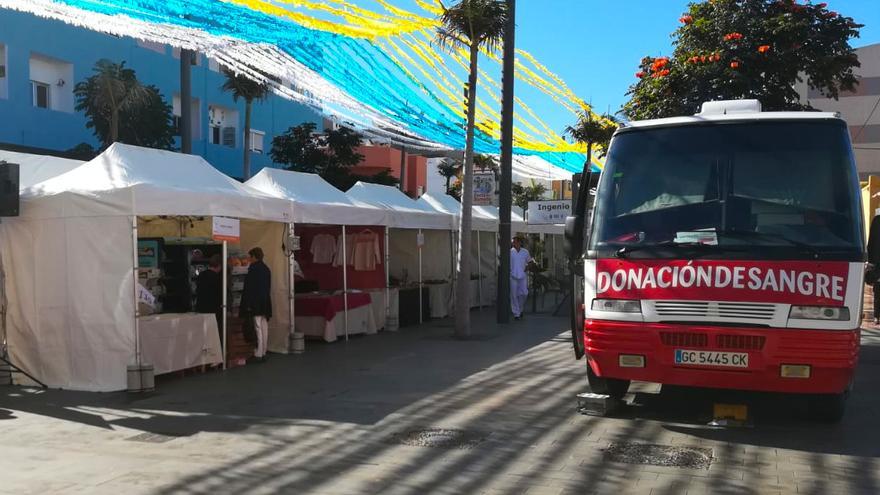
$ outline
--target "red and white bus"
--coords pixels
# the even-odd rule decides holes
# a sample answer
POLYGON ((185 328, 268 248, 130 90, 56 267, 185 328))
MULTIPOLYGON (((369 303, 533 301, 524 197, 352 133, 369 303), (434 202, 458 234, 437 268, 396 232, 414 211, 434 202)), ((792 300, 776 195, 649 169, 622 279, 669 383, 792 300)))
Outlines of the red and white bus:
POLYGON ((812 112, 762 112, 757 100, 707 102, 696 116, 633 122, 614 133, 591 210, 584 186, 567 226, 568 244, 576 259, 575 304, 573 331, 576 353, 586 355, 588 380, 593 392, 622 397, 633 380, 683 386, 810 394, 811 409, 818 417, 837 421, 843 414, 858 359, 865 262, 864 227, 858 178, 846 124, 836 114, 812 112))

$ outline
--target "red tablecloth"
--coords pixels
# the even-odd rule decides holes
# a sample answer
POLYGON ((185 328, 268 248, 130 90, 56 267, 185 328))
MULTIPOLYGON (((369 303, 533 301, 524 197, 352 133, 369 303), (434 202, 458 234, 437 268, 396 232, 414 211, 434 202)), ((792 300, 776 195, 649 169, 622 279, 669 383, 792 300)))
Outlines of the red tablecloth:
MULTIPOLYGON (((329 322, 335 317, 337 313, 343 312, 345 308, 344 295, 297 295, 295 299, 295 312, 296 316, 322 316, 329 322)), ((371 305, 371 295, 364 293, 348 294, 348 306, 350 309, 371 305)))

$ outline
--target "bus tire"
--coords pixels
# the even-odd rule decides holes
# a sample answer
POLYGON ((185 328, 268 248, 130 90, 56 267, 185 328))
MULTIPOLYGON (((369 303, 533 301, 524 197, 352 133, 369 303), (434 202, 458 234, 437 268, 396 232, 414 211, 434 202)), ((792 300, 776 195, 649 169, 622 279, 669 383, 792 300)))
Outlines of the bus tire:
POLYGON ((845 412, 848 394, 845 392, 837 394, 824 394, 811 397, 809 403, 809 412, 811 417, 816 420, 827 423, 837 423, 841 421, 845 412))
POLYGON ((621 399, 627 392, 630 385, 630 381, 626 380, 610 378, 598 377, 593 371, 591 367, 587 363, 587 379, 592 393, 602 395, 607 395, 615 399, 621 399))

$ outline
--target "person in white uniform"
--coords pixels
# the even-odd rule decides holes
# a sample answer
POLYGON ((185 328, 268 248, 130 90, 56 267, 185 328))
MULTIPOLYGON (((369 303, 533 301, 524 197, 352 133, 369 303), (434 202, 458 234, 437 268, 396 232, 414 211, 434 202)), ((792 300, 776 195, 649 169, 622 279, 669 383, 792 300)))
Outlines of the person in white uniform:
POLYGON ((527 268, 531 258, 529 251, 522 246, 520 238, 515 238, 511 241, 513 246, 510 253, 510 293, 511 307, 514 318, 518 320, 522 317, 523 311, 528 294, 528 289, 527 268))

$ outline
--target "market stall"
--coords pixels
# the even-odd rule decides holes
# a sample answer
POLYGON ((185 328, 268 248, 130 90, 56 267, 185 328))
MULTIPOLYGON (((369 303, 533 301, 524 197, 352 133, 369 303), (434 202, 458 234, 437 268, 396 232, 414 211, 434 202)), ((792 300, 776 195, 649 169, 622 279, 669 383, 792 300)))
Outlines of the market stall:
MULTIPOLYGON (((294 202, 294 221, 293 230, 299 241, 299 248, 294 255, 302 273, 294 283, 295 296, 293 310, 295 317, 294 331, 330 342, 340 337, 363 333, 374 333, 378 330, 396 325, 397 292, 387 289, 387 251, 385 231, 387 212, 383 209, 354 201, 317 175, 272 169, 264 169, 246 184, 267 195, 294 202)), ((270 334, 270 351, 290 353, 292 345, 288 332, 280 330, 270 334)))
MULTIPOLYGON (((241 242, 248 248, 253 241, 262 243, 268 254, 281 255, 281 242, 269 244, 272 238, 280 242, 293 215, 291 202, 266 197, 220 173, 200 157, 131 146, 115 143, 98 157, 63 174, 31 186, 22 192, 21 216, 0 223, 0 254, 5 262, 7 292, 9 301, 7 321, 9 353, 14 363, 52 387, 96 391, 125 390, 128 367, 159 363, 163 369, 175 369, 192 364, 193 354, 201 352, 199 364, 217 363, 216 346, 211 334, 221 336, 214 317, 201 318, 203 340, 188 341, 184 360, 169 356, 167 332, 185 326, 189 335, 199 334, 198 325, 182 316, 138 316, 139 301, 149 306, 157 296, 140 284, 139 256, 153 253, 138 250, 139 229, 154 230, 144 234, 153 238, 159 229, 175 229, 180 239, 189 237, 213 218, 227 217, 254 220, 254 225, 242 225, 241 242)), ((286 300, 274 301, 276 320, 284 320, 286 300)), ((283 261, 273 280, 284 277, 283 261)))
MULTIPOLYGON (((482 209, 472 208, 472 272, 468 282, 471 286, 470 291, 470 307, 480 307, 494 303, 496 287, 496 253, 498 222, 482 209)), ((460 223, 461 204, 458 200, 448 195, 439 195, 425 194, 418 201, 439 212, 454 215, 456 227, 460 223)), ((457 232, 453 232, 454 253, 457 253, 458 246, 457 237, 457 232)), ((453 275, 456 268, 453 264, 453 275)))
POLYGON ((384 210, 387 214, 386 223, 389 227, 389 267, 391 286, 400 289, 400 325, 415 321, 421 322, 428 317, 440 318, 448 315, 452 300, 451 286, 454 269, 452 232, 455 227, 455 216, 444 212, 439 212, 410 198, 396 188, 359 182, 346 193, 349 198, 384 210), (418 304, 404 304, 403 300, 412 301, 418 304))

